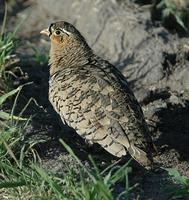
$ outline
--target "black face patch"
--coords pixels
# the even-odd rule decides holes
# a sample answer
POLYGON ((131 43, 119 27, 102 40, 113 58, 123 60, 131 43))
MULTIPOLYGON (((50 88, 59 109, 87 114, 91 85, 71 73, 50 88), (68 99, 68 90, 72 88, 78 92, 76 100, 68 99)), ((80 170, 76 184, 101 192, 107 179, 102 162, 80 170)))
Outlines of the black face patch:
POLYGON ((54 25, 54 23, 51 23, 49 27, 49 38, 52 34, 52 28, 54 25))

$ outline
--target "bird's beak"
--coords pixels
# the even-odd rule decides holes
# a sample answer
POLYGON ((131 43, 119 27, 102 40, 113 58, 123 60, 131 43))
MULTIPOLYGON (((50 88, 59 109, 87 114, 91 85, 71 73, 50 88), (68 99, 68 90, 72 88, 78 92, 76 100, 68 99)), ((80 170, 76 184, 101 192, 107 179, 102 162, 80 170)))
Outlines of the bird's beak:
POLYGON ((40 34, 44 34, 45 35, 50 36, 50 33, 48 29, 43 29, 40 33, 40 34))

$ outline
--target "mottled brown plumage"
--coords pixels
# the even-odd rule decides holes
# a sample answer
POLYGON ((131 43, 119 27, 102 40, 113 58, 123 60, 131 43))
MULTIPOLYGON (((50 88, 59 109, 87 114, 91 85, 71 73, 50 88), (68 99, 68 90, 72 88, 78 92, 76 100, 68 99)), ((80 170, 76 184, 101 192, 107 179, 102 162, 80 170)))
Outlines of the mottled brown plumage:
POLYGON ((63 122, 75 129, 78 134, 87 140, 92 143, 99 143, 105 149, 112 154, 118 157, 122 157, 128 152, 137 161, 144 166, 150 166, 152 161, 151 152, 153 146, 145 120, 141 108, 129 87, 125 77, 112 65, 108 62, 95 55, 78 30, 73 25, 62 21, 51 24, 48 30, 43 30, 41 33, 48 35, 51 39, 50 62, 49 99, 57 113, 59 114, 63 122))

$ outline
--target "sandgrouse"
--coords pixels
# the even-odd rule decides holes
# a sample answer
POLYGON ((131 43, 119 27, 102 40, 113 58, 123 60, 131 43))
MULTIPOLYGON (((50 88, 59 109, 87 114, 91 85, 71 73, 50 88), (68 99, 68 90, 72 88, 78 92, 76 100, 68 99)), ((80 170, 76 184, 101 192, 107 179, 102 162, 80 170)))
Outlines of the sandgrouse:
POLYGON ((152 158, 151 153, 153 146, 149 131, 144 118, 142 110, 133 93, 129 87, 125 77, 121 73, 121 72, 108 62, 95 55, 81 34, 74 26, 67 22, 60 21, 51 24, 48 29, 41 30, 41 34, 48 35, 51 41, 50 56, 49 64, 50 68, 49 93, 49 99, 57 113, 59 114, 63 122, 74 128, 79 135, 91 143, 97 143, 110 153, 118 157, 124 156, 127 152, 137 161, 146 168, 152 164, 152 158))

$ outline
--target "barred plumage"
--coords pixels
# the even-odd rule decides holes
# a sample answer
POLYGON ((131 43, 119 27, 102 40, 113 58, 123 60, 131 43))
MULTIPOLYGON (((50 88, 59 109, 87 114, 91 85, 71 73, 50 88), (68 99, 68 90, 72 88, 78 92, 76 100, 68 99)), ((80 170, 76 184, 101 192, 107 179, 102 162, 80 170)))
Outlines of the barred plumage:
POLYGON ((112 154, 118 157, 124 156, 128 152, 137 161, 144 166, 150 166, 152 160, 151 151, 153 147, 152 141, 140 106, 129 87, 125 77, 121 73, 121 72, 108 62, 95 55, 84 39, 76 28, 67 22, 56 22, 50 26, 49 30, 42 31, 42 33, 48 34, 51 40, 50 63, 49 100, 58 114, 59 114, 63 122, 66 122, 70 127, 74 128, 79 135, 92 143, 99 143, 105 149, 112 154))

